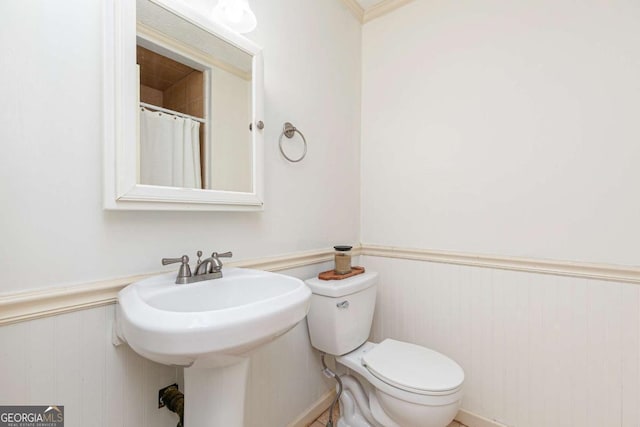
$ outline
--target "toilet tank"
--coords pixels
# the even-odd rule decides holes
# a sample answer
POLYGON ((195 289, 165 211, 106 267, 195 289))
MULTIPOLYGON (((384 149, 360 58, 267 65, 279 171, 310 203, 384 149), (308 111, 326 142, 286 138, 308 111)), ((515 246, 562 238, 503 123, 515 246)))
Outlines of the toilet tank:
POLYGON ((374 272, 367 272, 343 280, 331 280, 327 281, 314 278, 305 281, 312 291, 311 304, 307 319, 312 347, 329 354, 338 356, 348 353, 362 345, 368 339, 372 323, 375 305, 378 274, 374 272))

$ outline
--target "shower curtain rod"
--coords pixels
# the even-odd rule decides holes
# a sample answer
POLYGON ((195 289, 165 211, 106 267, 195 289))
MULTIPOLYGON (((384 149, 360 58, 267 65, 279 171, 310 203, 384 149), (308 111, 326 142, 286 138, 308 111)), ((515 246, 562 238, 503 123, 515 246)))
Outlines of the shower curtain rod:
POLYGON ((172 110, 160 107, 150 104, 144 102, 140 102, 140 106, 152 110, 162 112, 172 115, 190 119, 202 123, 206 123, 206 120, 186 114, 182 113, 172 110))

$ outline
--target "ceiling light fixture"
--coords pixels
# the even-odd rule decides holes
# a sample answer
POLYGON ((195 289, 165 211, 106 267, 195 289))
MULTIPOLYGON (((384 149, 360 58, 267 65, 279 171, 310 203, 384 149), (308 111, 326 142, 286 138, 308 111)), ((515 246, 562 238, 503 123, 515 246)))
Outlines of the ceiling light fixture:
POLYGON ((219 0, 213 11, 213 17, 219 22, 233 30, 239 33, 247 33, 253 31, 257 25, 257 20, 255 15, 248 4, 248 0, 219 0))

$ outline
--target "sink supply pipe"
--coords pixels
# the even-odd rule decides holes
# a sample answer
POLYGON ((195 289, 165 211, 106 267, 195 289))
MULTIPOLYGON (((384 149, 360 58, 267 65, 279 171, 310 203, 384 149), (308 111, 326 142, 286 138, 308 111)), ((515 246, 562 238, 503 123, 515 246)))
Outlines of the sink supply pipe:
POLYGON ((337 382, 338 386, 338 391, 330 407, 329 415, 329 419, 325 427, 333 427, 333 418, 334 408, 340 397, 342 393, 343 389, 343 385, 340 376, 327 367, 325 360, 325 353, 321 352, 321 361, 324 369, 323 370, 324 375, 330 378, 334 378, 337 382))
POLYGON ((161 399, 164 404, 166 408, 178 415, 180 419, 177 427, 184 427, 184 397, 183 393, 179 391, 177 387, 171 386, 166 389, 163 394, 161 399))

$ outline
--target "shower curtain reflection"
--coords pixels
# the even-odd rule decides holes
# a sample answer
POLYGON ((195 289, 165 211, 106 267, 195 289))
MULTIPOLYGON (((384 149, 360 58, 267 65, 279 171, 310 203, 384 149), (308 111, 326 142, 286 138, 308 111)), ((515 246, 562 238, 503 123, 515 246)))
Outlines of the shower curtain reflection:
POLYGON ((191 119, 153 111, 141 107, 140 116, 140 184, 189 188, 202 188, 200 153, 200 139, 199 135, 200 123, 191 119))

